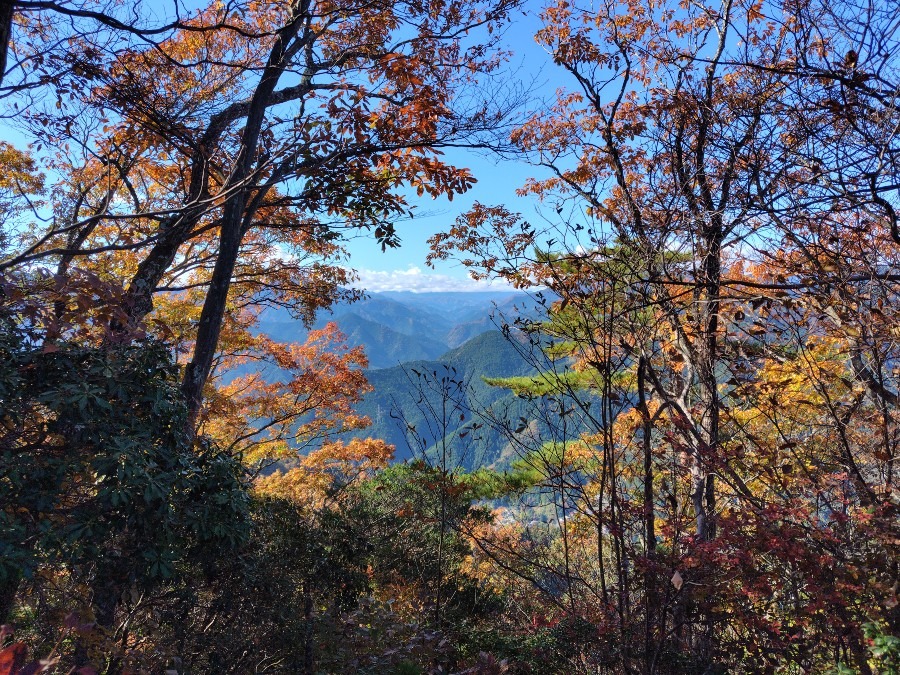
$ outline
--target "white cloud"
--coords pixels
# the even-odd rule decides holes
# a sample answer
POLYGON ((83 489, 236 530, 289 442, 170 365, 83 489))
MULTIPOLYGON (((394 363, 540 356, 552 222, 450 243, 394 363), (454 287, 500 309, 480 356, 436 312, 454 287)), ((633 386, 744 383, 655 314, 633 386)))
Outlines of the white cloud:
POLYGON ((352 286, 360 289, 373 292, 390 291, 432 292, 445 291, 470 292, 513 289, 507 283, 492 281, 476 281, 467 277, 457 277, 424 271, 420 267, 412 266, 405 270, 380 271, 361 269, 356 271, 359 278, 352 286))

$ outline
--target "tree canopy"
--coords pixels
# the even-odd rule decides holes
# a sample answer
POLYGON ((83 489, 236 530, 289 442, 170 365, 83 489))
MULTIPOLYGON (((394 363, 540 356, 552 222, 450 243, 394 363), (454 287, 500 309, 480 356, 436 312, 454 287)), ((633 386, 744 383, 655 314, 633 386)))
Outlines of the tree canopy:
POLYGON ((183 8, 181 4, 0 0, 0 108, 10 137, 0 143, 0 618, 16 625, 20 643, 0 629, 0 674, 61 668, 76 672, 711 673, 895 673, 900 671, 898 428, 900 26, 891 3, 800 1, 549 0, 539 7, 519 0, 237 0, 183 8), (499 279, 535 295, 542 314, 502 327, 531 374, 484 381, 517 396, 514 419, 479 401, 452 366, 407 376, 416 406, 394 412, 419 459, 392 466, 393 448, 380 438, 347 437, 369 424, 354 408, 368 390, 365 354, 329 323, 296 344, 283 344, 260 330, 267 311, 284 310, 311 329, 319 309, 359 296, 345 243, 360 233, 382 248, 399 246, 396 222, 414 215, 418 197, 451 199, 470 190, 477 178, 449 148, 479 150, 532 168, 519 196, 541 205, 542 219, 521 216, 507 204, 477 203, 431 239, 431 261, 457 259, 477 278, 499 279), (535 37, 557 90, 524 93, 512 71, 507 31, 522 11, 540 13, 535 37), (468 466, 480 433, 504 440, 504 464, 468 466))

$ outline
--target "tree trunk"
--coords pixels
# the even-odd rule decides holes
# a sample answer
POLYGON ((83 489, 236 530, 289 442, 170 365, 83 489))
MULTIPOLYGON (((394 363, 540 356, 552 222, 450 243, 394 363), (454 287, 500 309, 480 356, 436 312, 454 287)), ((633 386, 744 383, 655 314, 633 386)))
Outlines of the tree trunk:
POLYGON ((646 397, 646 357, 642 355, 639 357, 637 377, 638 408, 642 421, 642 442, 644 458, 644 494, 645 534, 645 554, 648 558, 645 574, 645 623, 644 650, 645 672, 649 675, 654 671, 655 650, 651 648, 656 617, 656 571, 651 561, 654 557, 656 546, 652 451, 652 421, 646 397))
MULTIPOLYGON (((105 634, 106 643, 111 644, 116 628, 116 615, 126 580, 121 572, 124 568, 118 554, 111 557, 106 557, 97 562, 94 577, 90 584, 92 592, 92 606, 97 629, 105 634)), ((90 645, 96 641, 90 636, 79 636, 76 641, 74 653, 75 667, 100 665, 91 660, 90 645)), ((113 656, 109 661, 105 670, 106 675, 116 675, 121 671, 121 660, 113 656)))
POLYGON ((692 470, 692 499, 697 519, 697 536, 702 541, 710 541, 715 538, 716 528, 714 519, 715 503, 715 489, 713 472, 719 453, 719 398, 716 368, 718 360, 718 342, 721 271, 721 225, 714 221, 703 233, 705 248, 700 270, 696 308, 699 325, 698 355, 699 359, 698 368, 702 414, 700 434, 702 442, 695 452, 692 470))
POLYGON ((652 431, 652 421, 646 398, 646 384, 645 379, 646 359, 643 355, 639 358, 637 379, 638 395, 638 408, 642 421, 642 442, 644 458, 644 501, 645 523, 645 550, 649 556, 656 548, 653 476, 652 451, 651 435, 652 431))
POLYGON ((14 2, 11 0, 0 0, 0 86, 3 83, 7 65, 7 58, 12 32, 12 21, 14 13, 14 2))
POLYGON ((220 235, 219 249, 209 287, 201 313, 193 356, 185 371, 182 388, 188 409, 188 431, 192 434, 196 432, 203 398, 203 389, 209 376, 223 323, 229 289, 240 249, 249 190, 245 184, 253 172, 263 122, 275 88, 284 70, 282 66, 290 44, 300 29, 300 15, 295 13, 295 17, 277 36, 264 71, 250 103, 240 149, 228 187, 235 190, 224 205, 220 235))
POLYGON ((231 280, 240 249, 241 237, 241 215, 243 211, 243 201, 239 195, 240 203, 232 205, 231 211, 238 211, 236 218, 232 212, 230 219, 226 216, 220 236, 220 245, 213 273, 201 313, 197 331, 193 357, 186 368, 182 385, 182 390, 188 409, 188 430, 192 435, 197 428, 203 397, 203 390, 210 373, 224 319, 231 280))
POLYGON ((15 600, 22 575, 16 573, 11 573, 2 584, 0 582, 0 625, 7 623, 15 605, 15 600))
POLYGON ((314 635, 313 612, 313 601, 311 592, 309 586, 309 582, 304 582, 303 594, 304 598, 304 617, 305 621, 304 636, 303 671, 305 675, 313 675, 315 671, 314 668, 314 635))
MULTIPOLYGON (((701 230, 704 247, 695 294, 695 309, 697 313, 698 345, 698 361, 697 366, 702 417, 700 421, 700 441, 695 449, 691 468, 692 488, 691 497, 696 517, 697 537, 700 542, 711 542, 716 536, 715 510, 716 504, 714 473, 719 458, 719 412, 720 406, 716 368, 718 363, 718 341, 721 279, 721 248, 723 227, 717 216, 701 230)), ((705 664, 709 673, 718 672, 714 657, 715 646, 713 618, 707 607, 700 619, 699 634, 694 649, 701 663, 705 664)))

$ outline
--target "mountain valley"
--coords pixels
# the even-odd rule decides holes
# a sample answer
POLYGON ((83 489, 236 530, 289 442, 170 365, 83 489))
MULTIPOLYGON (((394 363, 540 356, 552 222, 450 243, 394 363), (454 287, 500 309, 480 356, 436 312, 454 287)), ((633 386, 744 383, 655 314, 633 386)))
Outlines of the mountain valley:
MULTIPOLYGON (((517 318, 534 319, 539 315, 539 299, 513 291, 414 293, 394 292, 373 293, 358 302, 336 304, 329 312, 321 312, 311 328, 320 328, 330 322, 336 323, 350 347, 363 346, 370 362, 366 374, 373 388, 358 405, 358 411, 372 419, 372 427, 346 436, 381 438, 395 446, 397 461, 427 455, 432 462, 438 445, 449 450, 452 463, 469 468, 507 463, 510 458, 509 431, 504 422, 528 417, 527 403, 503 388, 489 385, 482 379, 532 375, 539 361, 519 331, 503 331, 504 326, 514 326, 517 318), (437 412, 449 404, 456 411, 452 419, 439 419, 437 412), (476 431, 465 433, 474 416, 483 418, 476 431)), ((286 342, 302 341, 308 332, 299 321, 281 311, 267 310, 261 318, 260 329, 272 338, 286 342)))

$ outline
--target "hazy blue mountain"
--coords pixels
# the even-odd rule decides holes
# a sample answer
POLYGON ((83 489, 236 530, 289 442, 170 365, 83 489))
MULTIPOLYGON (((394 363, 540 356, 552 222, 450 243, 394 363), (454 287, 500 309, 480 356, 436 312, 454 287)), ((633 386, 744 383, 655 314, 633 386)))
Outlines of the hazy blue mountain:
MULTIPOLYGON (((453 327, 439 315, 430 314, 420 308, 412 308, 388 298, 375 296, 353 303, 337 303, 328 311, 320 311, 312 328, 321 328, 334 321, 345 335, 350 346, 363 346, 369 358, 371 368, 387 367, 412 359, 432 359, 445 352, 448 347, 443 337, 453 327)), ((300 321, 293 319, 286 310, 268 308, 261 318, 260 330, 272 338, 282 341, 304 341, 308 332, 300 321)))
POLYGON ((520 319, 533 320, 538 319, 541 315, 539 302, 530 296, 523 293, 518 293, 495 299, 487 311, 474 311, 462 316, 460 320, 445 336, 445 341, 449 347, 457 347, 483 332, 501 329, 505 326, 516 326, 520 319))
MULTIPOLYGON (((326 317, 317 321, 314 327, 320 328, 330 321, 334 321, 346 337, 348 347, 363 346, 369 359, 369 367, 374 368, 383 368, 393 366, 411 359, 433 359, 445 352, 447 348, 446 343, 426 337, 418 337, 394 330, 383 323, 368 320, 354 313, 344 313, 335 317, 326 317)), ((299 321, 263 321, 261 325, 262 331, 274 339, 282 341, 303 341, 308 333, 299 321)))
MULTIPOLYGON (((468 413, 462 420, 458 413, 442 422, 436 412, 429 414, 426 409, 443 410, 440 382, 465 382, 465 387, 452 393, 471 409, 486 410, 497 419, 513 420, 513 428, 526 419, 530 424, 534 415, 531 404, 504 389, 487 386, 482 377, 509 377, 534 373, 532 362, 522 356, 515 332, 507 338, 497 329, 522 317, 539 317, 539 301, 523 293, 504 291, 477 293, 450 292, 432 293, 391 292, 374 294, 356 303, 340 303, 317 317, 313 327, 321 327, 331 320, 338 324, 351 346, 363 345, 369 357, 370 368, 366 373, 374 390, 365 396, 357 411, 372 418, 373 426, 355 435, 379 437, 396 446, 398 460, 425 453, 433 455, 437 447, 449 447, 456 461, 470 468, 487 464, 504 465, 514 457, 508 433, 487 423, 479 429, 461 433, 473 421, 468 413)), ((267 310, 261 318, 261 330, 277 340, 300 341, 306 338, 307 329, 284 310, 267 310)))
MULTIPOLYGON (((370 297, 352 304, 342 306, 335 311, 334 316, 339 319, 346 314, 353 314, 371 322, 380 323, 399 333, 410 336, 425 338, 439 342, 443 341, 448 331, 453 328, 454 322, 441 314, 424 307, 413 306, 385 297, 381 294, 374 294, 370 297)), ((327 320, 327 315, 323 314, 322 320, 327 320)))
POLYGON ((446 344, 426 337, 417 337, 388 328, 385 324, 367 320, 353 313, 347 313, 337 318, 336 322, 346 337, 349 346, 363 346, 369 359, 369 368, 386 368, 409 360, 424 359, 433 359, 441 355, 446 349, 446 344))
POLYGON ((453 433, 473 420, 469 414, 462 420, 457 412, 444 421, 440 419, 443 409, 442 380, 447 383, 451 398, 457 397, 468 407, 479 409, 492 409, 502 417, 516 419, 525 412, 525 402, 503 389, 486 385, 482 377, 506 377, 529 374, 534 370, 514 344, 497 330, 482 334, 436 359, 411 361, 395 367, 368 371, 367 376, 374 390, 366 396, 357 409, 372 419, 373 425, 357 435, 381 438, 397 446, 397 459, 407 458, 431 447, 444 436, 453 435, 453 452, 466 466, 477 466, 493 462, 502 454, 507 438, 487 426, 460 439, 453 433), (414 427, 417 433, 411 433, 407 425, 414 427), (458 389, 455 382, 463 383, 458 389))
MULTIPOLYGON (((448 292, 426 293, 398 292, 373 293, 368 298, 352 303, 337 303, 328 311, 321 311, 312 326, 319 329, 332 320, 345 333, 351 346, 364 346, 372 368, 382 368, 417 359, 433 359, 450 349, 459 346, 482 333, 497 329, 502 321, 509 322, 523 312, 522 307, 532 314, 534 304, 526 294, 507 291, 497 292, 448 292)), ((303 341, 307 333, 301 322, 291 318, 286 310, 268 308, 261 318, 260 329, 272 338, 282 341, 303 341)))
POLYGON ((386 291, 372 296, 394 300, 410 308, 442 316, 452 325, 471 320, 489 314, 495 304, 502 304, 513 298, 528 298, 525 293, 510 290, 500 291, 464 292, 429 292, 417 293, 406 291, 386 291))

